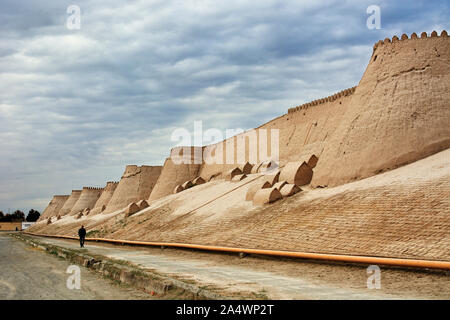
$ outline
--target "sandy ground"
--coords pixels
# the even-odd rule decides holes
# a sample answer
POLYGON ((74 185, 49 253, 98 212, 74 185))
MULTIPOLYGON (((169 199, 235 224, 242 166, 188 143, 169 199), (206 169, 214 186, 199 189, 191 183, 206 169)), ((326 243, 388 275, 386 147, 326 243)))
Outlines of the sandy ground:
MULTIPOLYGON (((222 254, 189 250, 146 248, 131 246, 120 246, 90 242, 86 244, 88 251, 96 254, 100 254, 114 259, 125 260, 144 268, 173 277, 190 281, 195 281, 199 286, 204 287, 237 297, 248 297, 276 299, 450 299, 450 274, 441 271, 437 272, 429 272, 381 267, 381 289, 367 289, 367 266, 317 263, 303 260, 248 256, 242 259, 232 254, 222 254)), ((66 247, 77 248, 78 244, 74 241, 38 237, 38 240, 66 247)))
POLYGON ((125 286, 116 284, 109 280, 101 278, 94 274, 84 267, 80 267, 81 271, 81 288, 71 290, 67 288, 66 282, 70 274, 65 273, 70 263, 36 249, 30 247, 21 241, 7 235, 3 231, 0 235, 0 300, 20 300, 24 299, 37 300, 52 300, 56 299, 69 300, 88 300, 95 299, 99 300, 108 299, 116 300, 117 299, 152 299, 150 295, 125 286))

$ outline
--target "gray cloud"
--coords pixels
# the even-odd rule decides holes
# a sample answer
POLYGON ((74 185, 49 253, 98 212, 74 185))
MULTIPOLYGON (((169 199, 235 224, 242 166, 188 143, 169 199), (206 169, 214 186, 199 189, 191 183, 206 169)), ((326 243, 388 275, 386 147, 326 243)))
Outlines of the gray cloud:
POLYGON ((66 194, 85 185, 103 186, 106 181, 119 179, 125 164, 162 164, 174 142, 170 141, 171 132, 179 126, 193 131, 193 120, 202 120, 204 128, 252 128, 286 112, 288 108, 357 84, 371 55, 372 45, 378 40, 398 34, 444 29, 448 21, 448 2, 364 1, 209 1, 203 0, 181 1, 62 1, 56 2, 3 0, 0 16, 2 23, 0 49, 0 168, 0 210, 36 208, 42 210, 53 194, 66 194), (366 8, 372 4, 380 4, 382 12, 382 30, 368 30, 366 26, 366 8), (81 30, 66 30, 67 6, 78 4, 82 11, 81 30))

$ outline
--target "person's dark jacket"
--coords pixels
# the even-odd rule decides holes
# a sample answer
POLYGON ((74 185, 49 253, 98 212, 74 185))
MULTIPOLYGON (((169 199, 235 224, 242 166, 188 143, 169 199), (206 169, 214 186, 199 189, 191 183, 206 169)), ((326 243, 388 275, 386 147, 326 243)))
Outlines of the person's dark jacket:
POLYGON ((80 238, 85 238, 86 234, 86 229, 82 228, 81 227, 78 231, 78 234, 80 238))

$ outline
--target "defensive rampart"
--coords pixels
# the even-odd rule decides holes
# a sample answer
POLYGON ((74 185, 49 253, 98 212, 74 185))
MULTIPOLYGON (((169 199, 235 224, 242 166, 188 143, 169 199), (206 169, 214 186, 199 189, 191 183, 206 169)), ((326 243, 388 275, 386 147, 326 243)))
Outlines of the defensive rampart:
POLYGON ((370 62, 354 93, 350 103, 337 128, 326 144, 317 166, 312 183, 316 186, 334 186, 363 178, 410 163, 450 147, 450 42, 445 31, 439 36, 434 31, 429 38, 424 32, 419 39, 415 33, 410 38, 406 35, 380 41, 375 45, 370 62))
POLYGON ((200 155, 203 148, 189 147, 178 147, 171 150, 171 157, 166 159, 160 175, 154 189, 149 196, 149 200, 155 200, 165 196, 171 194, 176 186, 193 179, 197 177, 199 173, 202 159, 196 159, 197 152, 200 151, 200 155))
POLYGON ((161 173, 162 167, 160 166, 147 166, 127 165, 122 177, 104 211, 106 213, 112 212, 119 209, 124 208, 130 204, 130 203, 148 199, 161 173))
POLYGON ((82 191, 79 198, 72 208, 69 214, 75 214, 84 210, 85 209, 92 209, 99 198, 103 188, 87 187, 83 187, 82 191))
POLYGON ((112 197, 114 192, 116 189, 119 182, 113 182, 109 181, 111 182, 107 182, 106 186, 103 189, 100 196, 94 206, 90 212, 90 214, 96 214, 104 211, 109 202, 112 197))
POLYGON ((58 215, 63 216, 70 213, 73 207, 78 200, 81 194, 82 190, 72 190, 71 194, 58 213, 55 212, 56 217, 58 215))
POLYGON ((38 221, 42 220, 47 219, 45 218, 56 216, 59 212, 69 197, 69 195, 54 195, 52 199, 46 208, 43 212, 38 221))

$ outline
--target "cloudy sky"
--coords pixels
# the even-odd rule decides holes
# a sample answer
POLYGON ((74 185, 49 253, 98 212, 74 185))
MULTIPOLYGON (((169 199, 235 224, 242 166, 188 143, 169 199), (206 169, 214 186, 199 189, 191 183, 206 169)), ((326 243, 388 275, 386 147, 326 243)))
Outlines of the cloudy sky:
POLYGON ((378 40, 404 33, 440 31, 449 27, 449 1, 308 1, 230 0, 224 1, 202 0, 159 1, 101 0, 90 1, 0 0, 0 211, 43 209, 54 194, 67 194, 84 186, 103 186, 107 180, 119 180, 126 164, 161 165, 176 142, 171 141, 171 132, 180 127, 192 130, 194 121, 203 121, 203 129, 252 128, 286 112, 288 108, 335 92, 357 84, 371 55, 373 44, 378 40), (368 30, 366 9, 370 4, 381 7, 381 29, 368 30), (67 29, 67 7, 77 5, 81 10, 80 29, 67 29))

